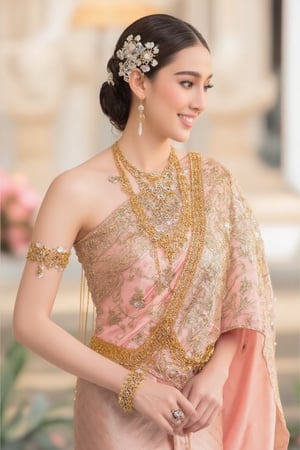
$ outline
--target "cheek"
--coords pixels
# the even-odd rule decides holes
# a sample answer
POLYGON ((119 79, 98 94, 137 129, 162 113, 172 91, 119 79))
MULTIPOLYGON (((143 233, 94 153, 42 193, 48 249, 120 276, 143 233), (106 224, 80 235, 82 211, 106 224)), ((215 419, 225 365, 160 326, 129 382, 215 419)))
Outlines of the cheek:
POLYGON ((159 101, 163 103, 162 107, 177 107, 181 105, 183 103, 184 99, 183 91, 178 87, 178 85, 167 84, 157 92, 157 97, 159 101))

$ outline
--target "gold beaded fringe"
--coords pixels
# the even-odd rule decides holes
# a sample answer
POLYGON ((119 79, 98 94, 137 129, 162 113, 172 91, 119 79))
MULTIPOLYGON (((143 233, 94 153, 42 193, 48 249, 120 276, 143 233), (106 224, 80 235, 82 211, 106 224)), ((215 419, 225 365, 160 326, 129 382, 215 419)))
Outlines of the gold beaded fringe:
POLYGON ((87 344, 88 341, 87 336, 89 327, 93 329, 91 333, 92 335, 94 326, 95 318, 95 309, 93 304, 92 304, 90 292, 88 288, 84 271, 83 268, 81 272, 80 293, 80 300, 79 323, 79 338, 82 343, 87 344), (90 312, 92 307, 92 313, 90 312))

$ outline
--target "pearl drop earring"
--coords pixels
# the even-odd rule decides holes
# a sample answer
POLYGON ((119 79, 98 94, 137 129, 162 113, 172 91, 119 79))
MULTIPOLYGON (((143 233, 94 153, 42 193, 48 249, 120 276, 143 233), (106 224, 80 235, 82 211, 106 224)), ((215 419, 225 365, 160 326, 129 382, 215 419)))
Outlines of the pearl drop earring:
POLYGON ((145 119, 144 112, 144 107, 141 100, 141 102, 138 106, 138 136, 140 136, 141 138, 143 131, 143 120, 145 119))

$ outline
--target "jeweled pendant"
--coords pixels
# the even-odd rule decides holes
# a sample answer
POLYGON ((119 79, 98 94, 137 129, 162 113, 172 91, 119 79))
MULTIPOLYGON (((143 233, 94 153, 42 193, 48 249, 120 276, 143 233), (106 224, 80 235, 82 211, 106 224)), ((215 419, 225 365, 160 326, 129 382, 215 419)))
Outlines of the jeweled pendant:
POLYGON ((44 278, 44 270, 43 266, 39 265, 38 265, 36 274, 38 279, 44 278))
POLYGON ((111 175, 113 176, 109 176, 108 179, 109 182, 115 184, 119 182, 120 181, 120 177, 119 176, 111 175))

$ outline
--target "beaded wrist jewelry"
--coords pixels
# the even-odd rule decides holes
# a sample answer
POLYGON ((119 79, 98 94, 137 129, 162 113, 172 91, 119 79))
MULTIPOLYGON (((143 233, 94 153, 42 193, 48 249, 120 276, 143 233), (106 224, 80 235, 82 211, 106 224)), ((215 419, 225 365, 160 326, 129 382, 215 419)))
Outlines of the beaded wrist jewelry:
POLYGON ((118 401, 120 406, 124 411, 129 412, 133 409, 133 403, 135 394, 137 389, 142 382, 145 378, 144 374, 140 371, 136 370, 129 372, 122 386, 118 397, 118 401))
POLYGON ((59 271, 63 271, 68 263, 71 252, 67 249, 61 246, 54 248, 48 248, 43 244, 39 242, 35 242, 30 245, 27 256, 28 261, 37 262, 37 270, 36 274, 38 278, 44 278, 44 269, 51 269, 53 268, 59 271))

